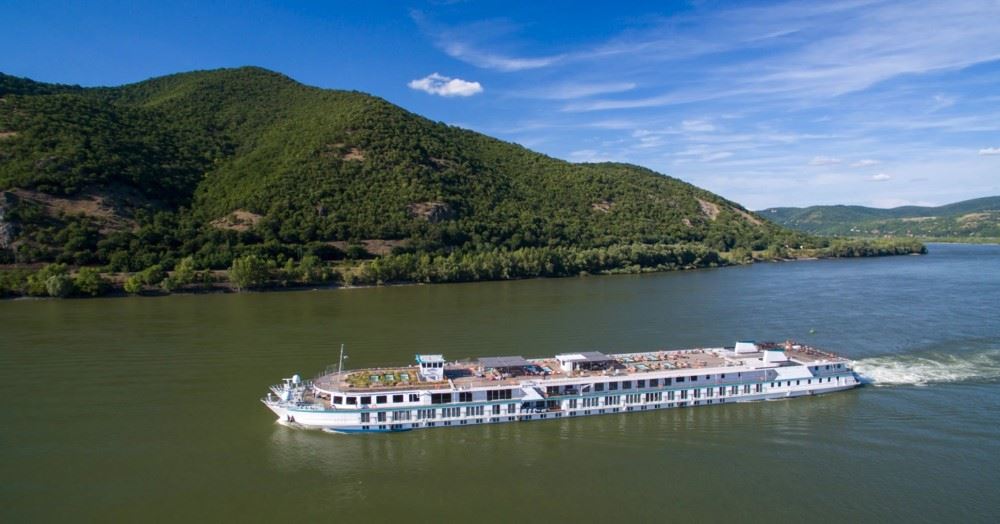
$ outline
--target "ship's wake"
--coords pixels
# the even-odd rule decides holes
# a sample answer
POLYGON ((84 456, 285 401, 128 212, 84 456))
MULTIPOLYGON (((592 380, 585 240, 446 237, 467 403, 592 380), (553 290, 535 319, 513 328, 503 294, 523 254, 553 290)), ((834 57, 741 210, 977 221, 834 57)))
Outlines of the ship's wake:
POLYGON ((885 356, 862 359, 855 362, 854 369, 864 382, 877 386, 910 385, 923 386, 942 383, 973 382, 986 382, 1000 379, 1000 349, 953 354, 936 352, 928 353, 885 356))

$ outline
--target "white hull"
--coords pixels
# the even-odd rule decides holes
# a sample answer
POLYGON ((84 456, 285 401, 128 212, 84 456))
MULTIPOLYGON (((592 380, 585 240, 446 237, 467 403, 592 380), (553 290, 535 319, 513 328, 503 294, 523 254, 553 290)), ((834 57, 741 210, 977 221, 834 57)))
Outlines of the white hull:
POLYGON ((819 383, 765 382, 748 382, 737 385, 737 394, 728 393, 733 385, 721 386, 727 393, 719 396, 720 386, 652 388, 631 391, 626 395, 620 390, 617 395, 599 394, 554 397, 546 400, 557 405, 544 409, 533 409, 534 402, 518 399, 499 402, 472 402, 459 405, 435 406, 414 406, 408 409, 369 409, 353 410, 321 408, 315 405, 292 406, 273 400, 265 400, 265 404, 278 416, 278 422, 298 428, 319 429, 338 433, 407 431, 416 429, 557 419, 673 408, 706 406, 727 403, 781 400, 798 397, 830 393, 854 388, 862 384, 852 372, 848 372, 817 379, 819 383), (417 420, 418 411, 427 412, 429 408, 436 413, 433 419, 417 420), (446 408, 458 416, 441 416, 446 408), (592 399, 593 405, 583 406, 585 399, 592 399), (637 401, 627 402, 626 397, 638 397, 637 401), (608 398, 616 398, 616 403, 605 403, 608 398), (379 413, 384 413, 384 420, 379 420, 379 413))

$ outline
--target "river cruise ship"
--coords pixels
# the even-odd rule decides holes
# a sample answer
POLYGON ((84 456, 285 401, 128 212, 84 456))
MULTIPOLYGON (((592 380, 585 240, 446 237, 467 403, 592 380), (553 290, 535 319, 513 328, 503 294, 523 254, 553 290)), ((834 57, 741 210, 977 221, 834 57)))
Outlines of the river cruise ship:
POLYGON ((420 354, 413 365, 357 370, 336 370, 305 381, 298 374, 273 387, 263 401, 278 417, 279 422, 293 426, 339 432, 388 432, 427 428, 543 420, 752 401, 781 399, 845 390, 861 385, 848 360, 825 351, 790 342, 758 344, 744 341, 732 347, 608 354, 592 351, 528 359, 517 356, 488 357, 470 361, 448 361, 440 354, 420 354))

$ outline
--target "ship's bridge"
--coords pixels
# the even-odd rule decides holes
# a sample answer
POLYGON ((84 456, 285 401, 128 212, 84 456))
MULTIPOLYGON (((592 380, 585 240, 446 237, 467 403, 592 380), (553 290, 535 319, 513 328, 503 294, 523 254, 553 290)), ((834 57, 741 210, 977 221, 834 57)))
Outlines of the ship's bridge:
POLYGON ((416 359, 420 369, 420 377, 424 380, 433 382, 444 380, 444 368, 445 360, 442 354, 417 354, 416 359))

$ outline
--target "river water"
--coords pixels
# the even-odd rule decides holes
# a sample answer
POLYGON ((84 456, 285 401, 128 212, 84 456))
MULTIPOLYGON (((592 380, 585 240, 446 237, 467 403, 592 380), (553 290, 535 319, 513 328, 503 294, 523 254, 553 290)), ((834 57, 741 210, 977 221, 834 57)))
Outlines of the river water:
POLYGON ((795 262, 661 274, 301 292, 74 300, 0 301, 0 521, 11 522, 64 519, 91 521, 276 521, 285 519, 391 521, 531 521, 628 522, 662 520, 791 522, 874 521, 998 522, 1000 506, 1000 246, 932 245, 927 256, 795 262), (441 352, 449 359, 493 355, 538 356, 580 350, 614 352, 724 345, 746 338, 801 341, 855 358, 871 386, 823 397, 488 426, 445 428, 387 435, 339 435, 283 428, 258 400, 269 385, 295 372, 310 377, 336 361, 340 342, 347 343, 348 367, 410 362, 416 352, 441 352))

